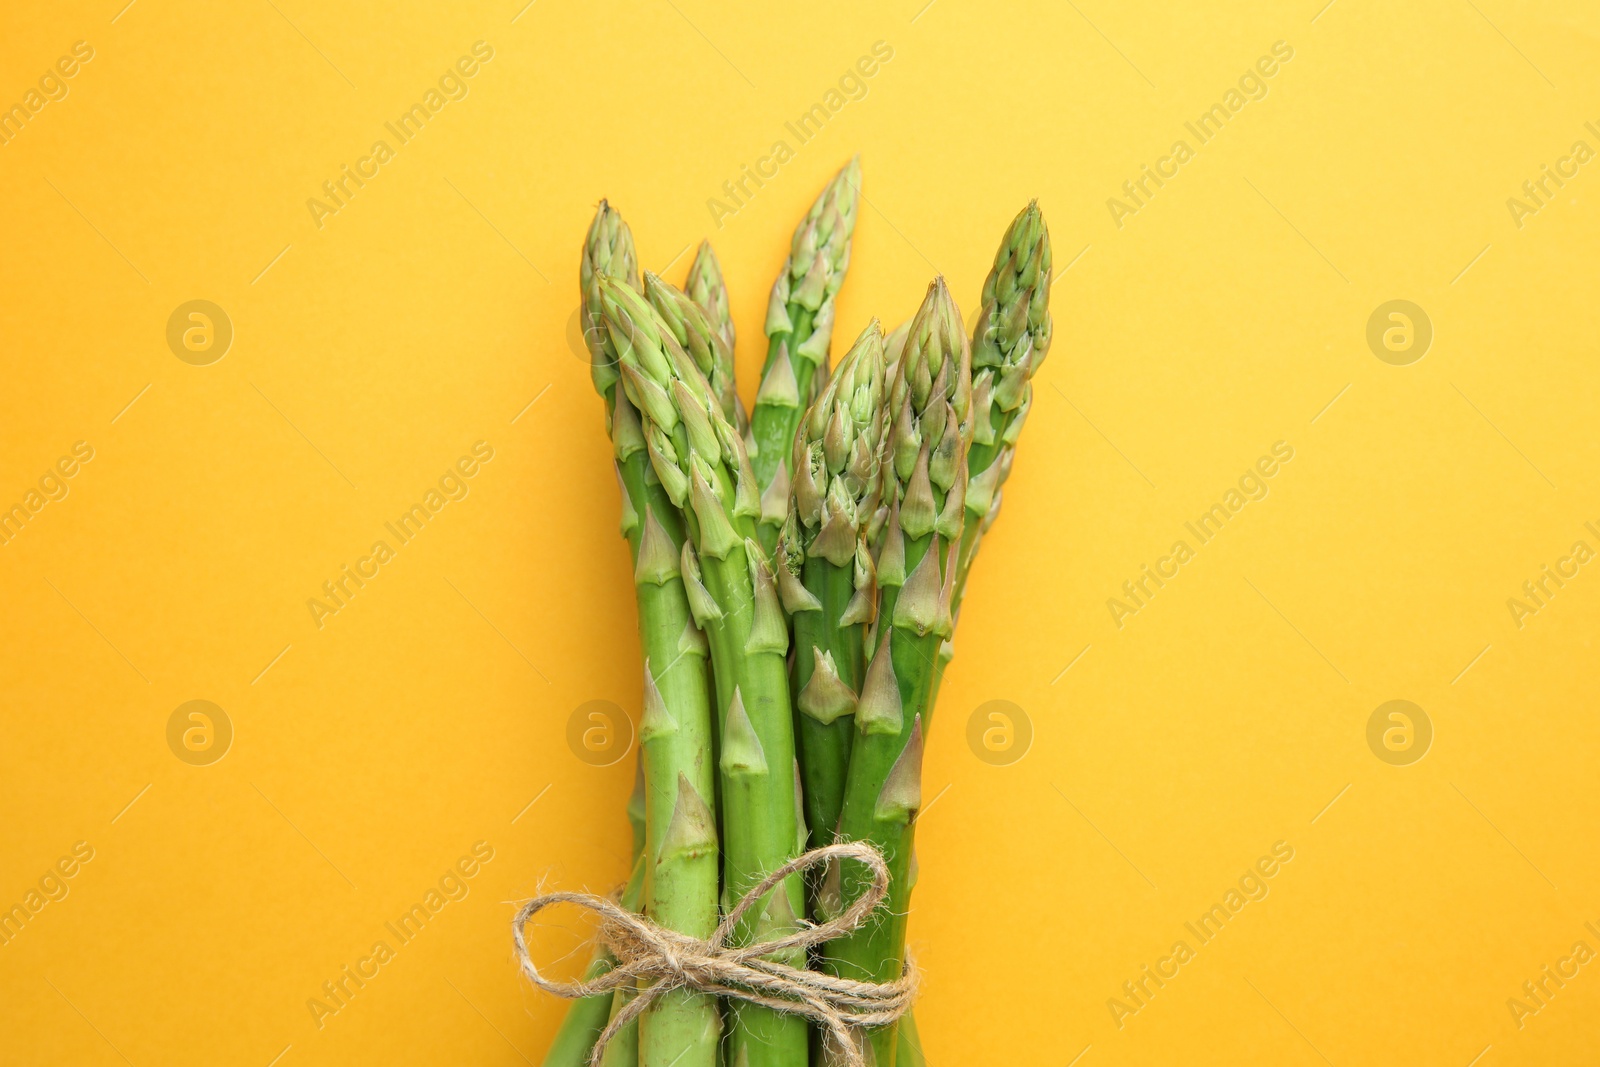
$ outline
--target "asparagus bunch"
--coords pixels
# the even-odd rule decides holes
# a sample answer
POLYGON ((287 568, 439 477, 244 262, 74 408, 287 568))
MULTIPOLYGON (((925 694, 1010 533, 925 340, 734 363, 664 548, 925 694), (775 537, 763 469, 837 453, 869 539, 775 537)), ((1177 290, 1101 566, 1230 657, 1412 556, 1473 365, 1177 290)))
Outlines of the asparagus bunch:
MULTIPOLYGON (((645 913, 657 924, 697 937, 708 937, 718 922, 718 869, 711 745, 711 705, 707 667, 708 645, 693 618, 679 560, 684 537, 682 514, 649 463, 641 416, 619 381, 623 372, 615 334, 606 326, 606 292, 620 288, 640 300, 631 232, 615 211, 602 201, 589 233, 580 270, 585 321, 606 328, 589 330, 592 376, 607 406, 617 476, 623 490, 622 530, 633 560, 640 639, 644 655, 644 712, 640 727, 644 788, 643 881, 641 898, 645 913)), ((676 989, 655 1001, 639 1022, 636 1057, 629 1057, 628 1038, 613 1041, 606 1051, 606 1067, 691 1067, 716 1067, 721 1023, 715 998, 676 989)), ((726 362, 731 392, 731 359, 703 344, 695 354, 715 371, 726 362)), ((702 315, 692 303, 680 313, 702 315)), ((620 1008, 624 994, 620 991, 612 1012, 620 1008)))
MULTIPOLYGON (((1031 379, 1050 347, 1050 240, 1036 202, 1012 220, 987 278, 970 348, 944 279, 935 279, 914 318, 888 336, 871 321, 830 376, 827 361, 837 294, 848 267, 860 176, 854 159, 830 183, 797 228, 767 311, 768 352, 754 408, 748 418, 735 389, 729 292, 711 245, 700 244, 682 291, 638 269, 629 227, 602 201, 585 243, 580 280, 592 378, 605 403, 634 572, 645 670, 634 872, 622 901, 666 927, 703 939, 732 902, 811 841, 868 840, 884 854, 891 873, 890 906, 822 952, 815 964, 839 976, 889 982, 902 974, 923 748, 967 576, 984 531, 993 523, 1031 397, 1031 379)), ((802 1019, 734 1000, 726 1047, 715 999, 680 988, 664 996, 607 1046, 603 1067, 805 1067, 810 1061, 802 1019)), ((768 894, 733 934, 738 944, 765 941, 797 930, 807 902, 795 876, 768 894)), ((576 1002, 545 1065, 572 1067, 632 993, 576 1002)), ((819 920, 834 916, 865 889, 865 869, 849 861, 828 869, 810 902, 819 920)), ((914 1019, 867 1034, 876 1067, 920 1067, 923 1061, 914 1019)), ((587 973, 602 974, 613 962, 601 950, 587 973)), ((803 954, 785 951, 771 959, 804 967, 803 954)))
POLYGON ((792 471, 786 466, 800 417, 827 378, 827 363, 835 312, 835 299, 849 266, 851 241, 857 214, 860 180, 859 159, 852 159, 824 189, 794 233, 790 253, 772 289, 764 327, 768 340, 768 351, 751 419, 750 452, 761 491, 760 542, 771 553, 786 515, 792 471))
MULTIPOLYGON (((695 619, 708 637, 716 688, 723 829, 723 891, 725 900, 737 900, 765 876, 798 854, 801 845, 793 733, 786 663, 789 635, 768 556, 754 537, 760 509, 756 481, 745 446, 690 352, 678 342, 667 319, 626 284, 603 278, 599 284, 603 316, 619 357, 623 389, 642 414, 644 447, 664 494, 682 511, 688 533, 680 551, 680 572, 695 619)), ((739 1067, 798 1067, 806 1062, 807 1028, 803 1019, 739 1001, 734 1004, 728 1056, 739 1067)), ((803 911, 801 882, 793 875, 750 911, 733 936, 741 944, 792 933, 803 911)), ((711 343, 704 316, 685 316, 681 323, 695 336, 689 346, 711 343)), ((778 961, 803 967, 803 952, 779 955, 778 961)), ((651 276, 645 285, 652 293, 667 284, 651 276)))
MULTIPOLYGON (((856 736, 850 754, 839 832, 841 839, 869 841, 883 852, 891 873, 890 905, 850 935, 828 944, 824 964, 843 977, 880 981, 897 979, 903 971, 906 914, 914 872, 912 815, 921 807, 921 763, 940 643, 953 632, 952 604, 964 518, 973 410, 971 359, 958 311, 942 278, 934 281, 910 326, 887 399, 886 415, 892 418, 885 464, 885 494, 890 508, 877 556, 878 612, 871 640, 873 650, 855 713, 856 736)), ((857 863, 829 872, 818 907, 830 913, 862 893, 868 875, 857 863)), ((898 1046, 896 1027, 887 1025, 869 1035, 876 1064, 892 1066, 898 1046)))

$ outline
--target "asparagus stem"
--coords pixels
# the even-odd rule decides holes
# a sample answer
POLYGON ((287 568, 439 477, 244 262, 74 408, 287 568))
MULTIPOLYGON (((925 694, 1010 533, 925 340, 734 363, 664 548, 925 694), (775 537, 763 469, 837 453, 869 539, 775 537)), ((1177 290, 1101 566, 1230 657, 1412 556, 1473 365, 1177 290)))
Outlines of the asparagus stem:
MULTIPOLYGON (((600 287, 605 326, 619 357, 622 386, 640 413, 649 460, 666 495, 683 513, 688 533, 679 564, 690 607, 707 636, 716 680, 723 815, 724 895, 736 900, 770 872, 795 856, 799 845, 793 728, 786 664, 788 633, 768 558, 754 538, 759 497, 745 446, 689 351, 677 341, 672 323, 625 285, 604 278, 600 287)), ((808 1031, 803 1018, 740 1002, 734 1003, 728 1057, 742 1067, 805 1067, 808 1031)), ((745 944, 794 931, 804 905, 798 874, 770 893, 734 931, 735 942, 745 944)), ((790 951, 773 958, 803 967, 803 952, 790 951)), ((688 330, 701 330, 704 316, 682 319, 688 330)), ((652 290, 666 285, 652 276, 646 283, 652 290)))
MULTIPOLYGON (((706 640, 693 622, 679 564, 683 533, 682 516, 665 492, 649 463, 639 415, 614 378, 602 387, 624 501, 622 529, 633 561, 641 645, 644 653, 644 709, 640 729, 644 795, 644 912, 658 925, 704 939, 718 922, 718 881, 711 729, 706 640)), ((720 1028, 715 998, 677 989, 655 1000, 639 1022, 635 1062, 645 1067, 715 1067, 720 1028)), ((632 263, 631 236, 617 214, 603 203, 590 230, 580 273, 585 309, 593 322, 595 299, 605 284, 635 285, 628 271, 615 268, 632 263)), ((615 368, 615 347, 608 335, 595 337, 604 364, 615 368)), ((671 305, 679 315, 704 316, 687 299, 671 305)), ((715 360, 707 344, 698 353, 709 362, 715 360)))
MULTIPOLYGON (((642 448, 623 462, 623 480, 636 504, 644 504, 641 532, 629 537, 635 560, 642 647, 645 651, 645 698, 640 733, 646 780, 645 912, 659 925, 698 937, 708 937, 718 922, 718 873, 716 823, 710 805, 715 800, 706 640, 693 623, 679 569, 682 534, 681 518, 657 483, 646 486, 648 466, 642 448)), ((640 1021, 640 1062, 643 1067, 715 1067, 721 1027, 715 998, 677 989, 658 998, 640 1021)))
POLYGON ((909 1012, 898 1022, 898 1046, 895 1067, 925 1067, 926 1062, 920 1037, 913 1012, 909 1012))
POLYGON ((769 345, 750 425, 751 458, 760 491, 770 497, 763 500, 760 541, 767 554, 773 553, 787 506, 790 451, 801 415, 825 382, 836 295, 848 269, 851 239, 857 215, 860 180, 859 158, 854 158, 830 181, 794 232, 790 253, 772 289, 765 325, 769 345))
MULTIPOLYGON (((602 1067, 638 1067, 638 1023, 635 1019, 618 1032, 607 1045, 602 1060, 602 1067)), ((610 997, 601 996, 587 999, 602 1001, 605 1012, 596 1012, 599 1021, 576 1063, 587 1065, 593 1043, 607 1024, 633 997, 633 990, 619 987, 610 997)), ((636 860, 633 873, 621 897, 621 905, 631 911, 638 911, 642 902, 647 863, 645 855, 641 853, 636 860)), ((602 973, 615 962, 609 952, 602 950, 596 964, 603 963, 602 973)), ((558 1067, 548 1055, 544 1067, 558 1067)), ((556 1052, 553 1046, 551 1056, 556 1052)))
MULTIPOLYGON (((921 758, 939 645, 952 631, 951 608, 967 478, 966 457, 971 438, 972 390, 970 355, 958 312, 942 279, 935 280, 911 325, 886 407, 893 418, 888 457, 893 479, 885 488, 891 507, 878 556, 879 605, 871 655, 855 716, 858 734, 852 748, 840 829, 841 840, 868 840, 883 852, 891 873, 889 905, 856 931, 827 945, 824 965, 842 976, 879 981, 896 979, 903 971, 905 924, 912 879, 912 817, 920 805, 921 758)), ((877 1067, 893 1067, 898 1046, 897 1028, 891 1024, 868 1033, 877 1067)), ((848 863, 840 873, 840 902, 855 899, 864 888, 868 873, 858 864, 848 863)))
POLYGON ((818 599, 819 608, 794 615, 793 691, 797 694, 796 733, 802 776, 804 806, 811 848, 833 842, 843 802, 844 784, 852 738, 855 698, 859 690, 864 657, 861 626, 840 627, 837 623, 855 592, 849 568, 836 567, 822 559, 806 560, 803 572, 805 588, 818 599))
MULTIPOLYGON (((600 276, 612 276, 631 286, 639 286, 634 245, 626 222, 602 200, 589 230, 580 262, 581 323, 591 362, 591 378, 600 394, 608 400, 607 420, 610 431, 610 392, 617 378, 614 353, 609 353, 604 346, 605 331, 599 315, 598 290, 600 276)), ((544 1067, 580 1067, 587 1064, 591 1048, 618 1005, 620 992, 575 1000, 570 1008, 544 1060, 544 1067)), ((643 853, 645 834, 643 770, 642 764, 626 811, 633 829, 634 871, 620 901, 625 908, 637 911, 641 902, 644 879, 643 853)), ((615 961, 604 947, 598 947, 585 977, 603 975, 615 961)), ((627 1067, 637 1063, 636 1053, 626 1056, 626 1043, 620 1038, 612 1043, 627 1067)), ((625 510, 624 527, 631 511, 625 510)))
MULTIPOLYGON (((585 1067, 594 1043, 609 1020, 614 994, 603 994, 572 1001, 542 1063, 542 1067, 585 1067)), ((600 949, 584 974, 584 981, 592 981, 607 972, 614 962, 609 953, 600 949)))
POLYGON ((642 749, 636 753, 636 772, 634 785, 625 809, 632 833, 632 856, 635 864, 644 851, 646 830, 646 804, 645 775, 642 749))
POLYGON ((806 816, 813 847, 831 842, 838 828, 854 725, 854 710, 863 679, 866 625, 876 616, 876 574, 869 546, 887 519, 882 497, 881 455, 889 426, 883 404, 885 358, 881 325, 874 319, 848 352, 801 423, 792 452, 793 481, 790 506, 779 557, 789 572, 783 585, 794 628, 793 684, 806 816))
MULTIPOLYGON (((543 1062, 543 1067, 586 1067, 592 1046, 609 1020, 615 994, 598 994, 571 1002, 543 1062)), ((620 899, 622 906, 631 910, 638 910, 643 884, 642 858, 645 831, 643 762, 638 767, 634 789, 626 808, 627 815, 633 831, 633 872, 620 899)), ((603 945, 598 945, 584 974, 584 981, 593 981, 608 971, 616 960, 603 945)))

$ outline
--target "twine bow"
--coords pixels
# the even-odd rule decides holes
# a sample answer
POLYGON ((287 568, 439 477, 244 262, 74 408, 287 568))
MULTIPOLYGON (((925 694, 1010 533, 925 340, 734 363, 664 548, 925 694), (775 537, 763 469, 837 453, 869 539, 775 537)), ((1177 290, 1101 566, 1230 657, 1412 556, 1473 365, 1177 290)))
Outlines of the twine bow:
POLYGON ((889 870, 879 851, 863 842, 847 842, 812 849, 774 871, 740 900, 706 941, 658 926, 603 896, 566 892, 547 894, 526 902, 515 915, 513 933, 519 965, 531 981, 546 991, 568 999, 587 998, 623 987, 639 989, 599 1036, 589 1056, 590 1067, 598 1067, 607 1042, 666 992, 679 988, 726 997, 805 1017, 823 1026, 849 1067, 865 1067, 852 1029, 892 1024, 911 1007, 916 977, 909 967, 898 980, 882 983, 859 981, 793 967, 763 957, 823 943, 856 930, 888 895, 889 870), (726 942, 744 915, 790 875, 822 863, 845 859, 856 860, 872 869, 872 885, 838 916, 822 924, 805 923, 794 933, 750 945, 730 946, 726 942), (616 965, 592 981, 559 982, 546 977, 530 959, 523 928, 541 909, 566 902, 597 912, 602 919, 599 937, 616 958, 616 965))

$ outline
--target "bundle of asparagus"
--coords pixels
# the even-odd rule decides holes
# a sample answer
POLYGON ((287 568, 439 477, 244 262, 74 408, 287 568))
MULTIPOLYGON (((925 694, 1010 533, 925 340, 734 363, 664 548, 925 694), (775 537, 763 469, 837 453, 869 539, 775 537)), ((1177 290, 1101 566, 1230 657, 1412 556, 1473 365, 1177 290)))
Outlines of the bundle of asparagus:
MULTIPOLYGON (((631 234, 618 212, 602 201, 588 233, 580 266, 582 315, 621 488, 622 529, 633 563, 643 670, 639 779, 632 803, 636 865, 619 903, 690 946, 704 943, 739 901, 807 849, 845 841, 870 843, 888 867, 888 907, 812 951, 791 945, 758 957, 768 969, 809 968, 824 991, 900 981, 907 968, 905 944, 923 749, 968 575, 985 530, 993 523, 1031 397, 1031 380, 1051 343, 1049 234, 1034 202, 1009 225, 986 282, 970 342, 944 279, 934 279, 913 318, 888 337, 873 319, 830 372, 828 357, 836 298, 848 270, 861 173, 854 159, 826 187, 797 229, 768 304, 766 363, 748 417, 734 388, 734 329, 726 284, 711 245, 701 244, 682 290, 647 272, 641 281, 631 234)), ((841 1048, 799 1010, 736 994, 715 997, 688 979, 638 1005, 600 1050, 601 1033, 641 990, 630 981, 613 993, 574 1001, 544 1067, 792 1067, 853 1062, 920 1067, 924 1060, 912 1015, 864 1029, 854 1049, 841 1048)), ((764 947, 841 915, 869 889, 879 867, 839 857, 813 878, 790 874, 728 922, 731 945, 764 947)), ((586 972, 594 980, 616 964, 602 946, 586 972)))

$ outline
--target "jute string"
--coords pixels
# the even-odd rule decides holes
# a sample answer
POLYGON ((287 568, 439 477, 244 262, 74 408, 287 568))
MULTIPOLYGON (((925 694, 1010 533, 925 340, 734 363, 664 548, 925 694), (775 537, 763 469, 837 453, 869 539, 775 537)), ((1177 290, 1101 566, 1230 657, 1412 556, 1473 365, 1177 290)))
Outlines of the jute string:
POLYGON ((854 1030, 893 1023, 911 1007, 916 979, 909 965, 900 979, 883 983, 859 981, 786 965, 762 957, 812 946, 846 935, 861 926, 889 893, 889 870, 879 851, 864 842, 848 842, 816 848, 781 866, 745 895, 706 941, 666 929, 602 896, 567 892, 546 894, 524 903, 515 916, 513 934, 520 968, 539 988, 564 998, 580 999, 624 988, 639 992, 614 1016, 598 1038, 589 1056, 590 1067, 598 1067, 608 1041, 664 994, 680 987, 807 1017, 826 1029, 831 1044, 849 1067, 866 1067, 854 1030), (726 943, 745 914, 790 875, 817 865, 849 859, 862 863, 872 871, 872 885, 836 917, 822 924, 803 923, 798 931, 766 941, 732 947, 726 943), (612 969, 591 981, 560 982, 544 976, 530 957, 523 927, 541 910, 564 902, 591 910, 601 916, 600 940, 617 959, 612 969))

